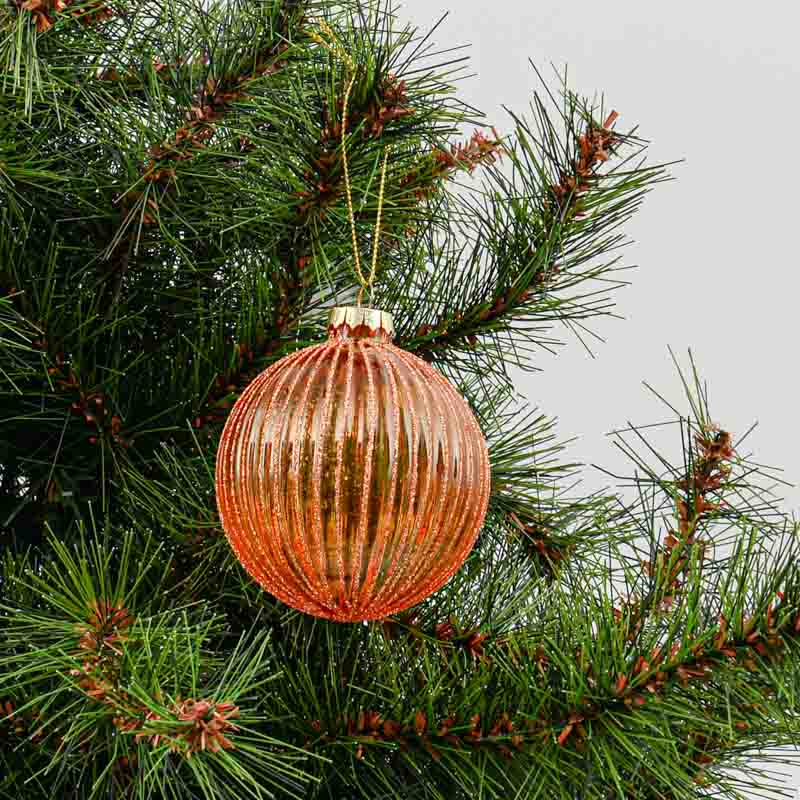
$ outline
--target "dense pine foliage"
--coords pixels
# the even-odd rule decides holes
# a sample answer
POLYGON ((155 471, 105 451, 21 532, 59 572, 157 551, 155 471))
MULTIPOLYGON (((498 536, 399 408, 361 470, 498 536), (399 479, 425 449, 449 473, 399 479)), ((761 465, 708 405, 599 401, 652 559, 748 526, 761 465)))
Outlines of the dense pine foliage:
POLYGON ((23 800, 111 798, 547 799, 742 797, 750 785, 771 785, 751 764, 762 747, 796 743, 800 734, 800 544, 796 525, 774 504, 774 479, 738 436, 717 424, 692 360, 681 369, 687 395, 657 423, 618 434, 635 475, 619 495, 581 495, 550 416, 526 405, 512 384, 520 369, 544 370, 562 332, 573 341, 612 311, 624 264, 625 224, 667 170, 647 162, 646 143, 614 113, 531 71, 531 106, 491 121, 459 99, 459 79, 469 71, 464 51, 437 51, 435 31, 419 32, 384 2, 308 0, 10 0, 0 16, 0 796, 23 800), (468 563, 442 590, 406 614, 363 626, 320 622, 289 609, 256 586, 235 560, 219 525, 213 484, 216 446, 230 406, 251 379, 281 356, 322 339, 328 308, 353 302, 356 291, 340 142, 345 86, 355 74, 346 130, 359 247, 368 262, 373 245, 381 158, 390 144, 374 305, 394 314, 398 343, 432 363, 456 384, 475 410, 491 447, 492 495, 486 523, 468 563), (353 66, 319 41, 322 19, 353 66))

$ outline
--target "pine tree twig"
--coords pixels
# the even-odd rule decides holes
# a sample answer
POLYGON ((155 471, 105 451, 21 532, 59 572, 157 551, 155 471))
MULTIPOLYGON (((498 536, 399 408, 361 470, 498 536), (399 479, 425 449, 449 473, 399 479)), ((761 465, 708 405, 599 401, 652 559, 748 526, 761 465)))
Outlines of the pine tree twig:
POLYGON ((233 109, 235 103, 247 98, 247 84, 259 78, 278 72, 286 63, 283 57, 290 47, 285 41, 281 40, 266 48, 257 59, 257 65, 253 70, 233 76, 226 76, 215 79, 208 78, 198 92, 192 105, 185 113, 187 121, 171 139, 149 148, 150 160, 141 172, 146 183, 156 183, 165 186, 176 179, 176 169, 166 165, 190 160, 196 155, 204 151, 224 116, 233 109))
POLYGON ((731 434, 714 426, 707 426, 694 436, 695 454, 691 461, 691 468, 688 477, 675 482, 675 488, 678 493, 675 500, 678 531, 670 530, 654 562, 649 560, 643 563, 646 574, 656 577, 656 586, 653 591, 653 597, 644 599, 638 607, 643 608, 654 602, 658 611, 668 611, 682 585, 681 578, 692 565, 691 551, 695 545, 699 549, 700 567, 706 544, 696 538, 700 523, 711 513, 719 510, 721 505, 708 502, 709 493, 720 491, 732 469, 729 463, 735 456, 731 434))
POLYGON ((541 743, 549 734, 540 723, 534 722, 521 727, 514 727, 513 712, 500 712, 485 730, 480 713, 470 716, 468 722, 460 722, 454 714, 432 721, 424 711, 417 710, 411 721, 405 724, 395 719, 385 718, 377 711, 368 709, 355 716, 345 716, 326 726, 321 720, 311 720, 304 745, 308 750, 342 742, 355 743, 354 756, 357 760, 364 760, 367 746, 388 743, 398 746, 403 752, 416 748, 426 753, 436 762, 442 760, 442 750, 494 751, 505 760, 513 760, 516 751, 522 753, 526 744, 541 743))
POLYGON ((469 140, 452 144, 449 149, 438 147, 423 159, 418 166, 405 173, 399 182, 399 186, 411 191, 416 201, 420 202, 433 196, 442 186, 443 182, 459 171, 465 171, 471 174, 481 165, 490 166, 501 160, 504 152, 504 145, 501 137, 492 125, 493 140, 486 136, 481 130, 477 129, 473 132, 469 140))
POLYGON ((101 22, 114 16, 114 7, 103 0, 91 0, 91 2, 77 2, 77 0, 12 0, 20 12, 28 11, 35 22, 37 33, 44 33, 52 28, 59 14, 68 15, 76 19, 85 25, 101 22))
MULTIPOLYGON (((611 112, 600 126, 589 119, 584 130, 577 138, 577 154, 568 168, 562 168, 558 181, 549 186, 545 195, 542 217, 545 222, 538 240, 529 244, 529 254, 531 258, 548 243, 564 237, 562 230, 572 222, 585 215, 585 198, 602 179, 598 170, 614 155, 626 139, 611 128, 619 116, 617 112, 611 112)), ((562 251, 556 245, 549 256, 549 263, 539 268, 527 286, 496 286, 496 297, 459 310, 457 318, 448 315, 435 322, 421 326, 411 337, 405 340, 404 346, 426 359, 434 358, 437 351, 450 348, 460 341, 475 346, 478 336, 514 314, 535 298, 548 291, 560 271, 558 263, 562 251)))

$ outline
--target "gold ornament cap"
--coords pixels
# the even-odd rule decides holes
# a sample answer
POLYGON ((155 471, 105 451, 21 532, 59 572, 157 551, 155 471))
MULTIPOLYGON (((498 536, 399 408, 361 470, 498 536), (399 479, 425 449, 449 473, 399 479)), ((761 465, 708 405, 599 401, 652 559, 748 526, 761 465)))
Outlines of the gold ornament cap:
POLYGON ((335 330, 347 325, 351 330, 364 326, 373 334, 383 333, 391 339, 394 334, 394 327, 392 315, 381 310, 366 307, 351 306, 335 307, 329 313, 328 330, 335 330))

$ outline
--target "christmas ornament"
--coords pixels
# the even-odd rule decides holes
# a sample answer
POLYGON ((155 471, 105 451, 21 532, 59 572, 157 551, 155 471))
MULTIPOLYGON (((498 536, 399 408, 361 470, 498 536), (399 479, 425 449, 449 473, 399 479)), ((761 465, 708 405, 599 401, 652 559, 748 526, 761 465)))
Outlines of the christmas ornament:
POLYGON ((381 618, 417 603, 442 586, 464 562, 475 541, 486 512, 490 486, 488 454, 483 434, 466 402, 442 375, 421 359, 391 344, 392 324, 389 315, 369 308, 334 308, 330 317, 328 342, 286 356, 256 378, 237 401, 222 433, 216 469, 217 498, 223 526, 231 546, 244 567, 265 589, 290 606, 317 616, 345 622, 381 618))
POLYGON ((370 276, 366 279, 361 270, 347 159, 347 107, 357 69, 339 45, 329 45, 320 37, 320 42, 340 54, 353 72, 344 96, 341 128, 343 165, 355 269, 360 285, 356 307, 336 308, 330 313, 328 342, 299 351, 275 363, 250 384, 234 406, 222 434, 217 457, 216 492, 223 528, 241 564, 266 590, 297 610, 339 621, 378 619, 416 604, 443 585, 463 563, 472 547, 485 517, 491 484, 486 442, 468 405, 447 380, 427 363, 392 344, 393 325, 390 315, 360 306, 363 293, 375 279, 388 152, 384 151, 370 276))

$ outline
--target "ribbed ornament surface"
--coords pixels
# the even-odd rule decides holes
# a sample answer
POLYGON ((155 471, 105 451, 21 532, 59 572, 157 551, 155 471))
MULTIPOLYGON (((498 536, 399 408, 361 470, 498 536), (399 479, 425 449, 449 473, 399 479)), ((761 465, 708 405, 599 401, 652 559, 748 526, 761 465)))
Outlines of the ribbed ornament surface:
POLYGON ((343 325, 331 330, 328 342, 299 351, 275 363, 252 382, 237 401, 224 428, 217 457, 216 492, 223 528, 241 564, 262 587, 290 606, 316 616, 341 621, 376 619, 414 605, 442 586, 464 562, 475 541, 486 512, 490 487, 489 464, 485 440, 469 407, 449 382, 427 363, 393 345, 384 331, 343 325))

